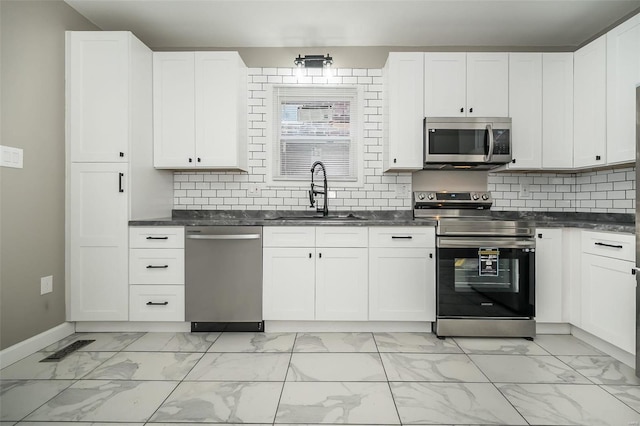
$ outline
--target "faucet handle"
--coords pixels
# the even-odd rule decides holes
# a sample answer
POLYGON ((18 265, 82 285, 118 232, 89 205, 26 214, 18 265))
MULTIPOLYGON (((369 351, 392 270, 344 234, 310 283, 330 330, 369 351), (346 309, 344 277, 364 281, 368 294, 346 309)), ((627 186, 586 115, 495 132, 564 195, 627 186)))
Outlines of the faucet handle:
POLYGON ((313 190, 313 184, 311 184, 311 190, 307 192, 309 192, 310 208, 311 206, 311 208, 315 206, 315 202, 313 190))

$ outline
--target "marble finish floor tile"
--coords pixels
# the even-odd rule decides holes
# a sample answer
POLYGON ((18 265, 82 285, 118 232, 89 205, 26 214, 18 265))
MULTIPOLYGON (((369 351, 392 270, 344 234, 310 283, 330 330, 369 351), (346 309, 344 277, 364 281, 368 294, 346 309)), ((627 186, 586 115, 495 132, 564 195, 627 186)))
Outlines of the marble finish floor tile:
POLYGON ((535 343, 522 338, 454 338, 455 341, 465 353, 472 354, 497 354, 506 355, 510 354, 515 355, 549 355, 549 353, 535 343))
POLYGON ((493 384, 477 383, 419 383, 391 382, 391 387, 400 418, 403 424, 463 424, 486 425, 526 425, 527 423, 522 417, 500 393, 493 384))
POLYGON ((387 381, 379 353, 293 353, 287 376, 287 381, 308 381, 345 382, 356 381, 360 382, 375 381, 387 381))
POLYGON ((553 355, 603 355, 605 354, 585 342, 571 335, 537 335, 534 340, 536 344, 537 344, 553 355))
POLYGON ((406 352, 429 353, 464 353, 452 339, 446 339, 442 340, 437 338, 434 333, 373 333, 379 352, 406 352))
POLYGON ((622 425, 633 425, 640 421, 640 413, 633 410, 598 386, 594 385, 550 384, 497 384, 498 388, 531 425, 568 425, 593 426, 609 425, 613 426, 622 425))
POLYGON ((606 356, 558 356, 559 359, 589 379, 596 384, 615 385, 640 385, 640 378, 636 377, 634 369, 619 361, 611 357, 606 356))
POLYGON ((408 381, 443 382, 488 382, 487 378, 473 363, 467 355, 459 354, 428 354, 406 353, 384 353, 380 355, 389 381, 408 381))
POLYGON ((469 355, 471 359, 492 382, 505 383, 579 383, 590 384, 590 381, 559 360, 552 356, 531 356, 509 355, 469 355))
POLYGON ((77 350, 80 351, 110 351, 115 352, 119 352, 146 333, 99 333, 75 333, 49 346, 42 350, 44 352, 55 352, 78 340, 95 340, 95 341, 77 350))
POLYGON ((113 380, 153 380, 178 381, 183 379, 202 357, 203 353, 177 353, 169 352, 165 353, 161 352, 157 353, 149 352, 119 352, 93 371, 83 378, 86 379, 113 380))
POLYGON ((206 353, 184 380, 193 381, 275 381, 284 382, 291 355, 290 353, 206 353))
POLYGON ((211 382, 182 382, 151 418, 151 422, 203 422, 226 423, 269 423, 273 422, 283 383, 211 382))
POLYGON ((616 385, 607 385, 605 386, 601 386, 602 388, 630 407, 636 411, 640 413, 640 386, 616 385))
POLYGON ((19 425, 22 426, 44 426, 45 424, 48 426, 144 426, 146 423, 140 423, 120 422, 116 423, 110 422, 55 422, 47 421, 46 423, 40 422, 20 422, 19 425))
POLYGON ((372 333, 298 333, 293 351, 296 352, 378 352, 372 333))
POLYGON ((0 380, 0 421, 19 421, 46 402, 60 393, 73 384, 73 380, 0 380))
POLYGON ((392 424, 399 424, 397 412, 387 383, 337 382, 286 382, 278 408, 275 423, 328 424, 364 424, 369 425, 392 424))
POLYGON ((79 379, 100 365, 113 356, 116 352, 82 352, 78 351, 68 355, 61 360, 56 362, 39 362, 54 352, 38 352, 27 357, 1 370, 0 371, 0 379, 79 379))
POLYGON ((76 421, 99 422, 143 422, 147 420, 176 386, 178 382, 158 381, 115 381, 93 380, 80 380, 46 403, 25 419, 31 421, 76 421))
POLYGON ((210 333, 198 333, 178 332, 174 333, 166 332, 159 333, 158 332, 145 334, 125 348, 126 351, 159 352, 206 352, 221 333, 216 332, 210 333))
POLYGON ((293 347, 296 333, 223 333, 209 349, 208 352, 291 352, 293 347))

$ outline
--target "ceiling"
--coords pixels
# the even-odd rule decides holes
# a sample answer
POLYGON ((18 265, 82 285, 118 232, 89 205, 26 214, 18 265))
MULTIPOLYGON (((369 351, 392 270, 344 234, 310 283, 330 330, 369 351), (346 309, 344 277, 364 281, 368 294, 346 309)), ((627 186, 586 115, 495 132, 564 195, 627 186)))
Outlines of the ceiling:
POLYGON ((531 47, 573 50, 640 8, 639 0, 371 0, 64 0, 73 8, 103 30, 130 30, 152 49, 184 48, 265 47, 382 46, 401 47, 437 47, 466 46, 522 48, 531 47))

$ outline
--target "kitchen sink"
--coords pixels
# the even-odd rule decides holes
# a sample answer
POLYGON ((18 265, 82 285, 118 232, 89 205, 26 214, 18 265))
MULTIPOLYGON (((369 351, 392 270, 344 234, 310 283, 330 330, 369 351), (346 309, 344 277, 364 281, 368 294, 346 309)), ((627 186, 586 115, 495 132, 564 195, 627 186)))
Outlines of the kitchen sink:
POLYGON ((290 216, 280 216, 273 218, 268 218, 265 220, 269 220, 292 221, 317 220, 324 221, 339 221, 362 220, 367 220, 367 218, 349 213, 350 214, 332 215, 325 216, 319 215, 312 215, 290 216))

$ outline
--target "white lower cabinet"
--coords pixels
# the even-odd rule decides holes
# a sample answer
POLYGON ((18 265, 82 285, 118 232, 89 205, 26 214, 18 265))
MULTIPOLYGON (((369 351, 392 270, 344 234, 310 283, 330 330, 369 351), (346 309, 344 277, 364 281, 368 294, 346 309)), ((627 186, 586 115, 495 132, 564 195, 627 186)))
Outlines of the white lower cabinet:
POLYGON ((368 292, 367 248, 318 248, 316 259, 316 311, 315 320, 368 320, 367 296, 368 292))
POLYGON ((566 322, 563 316, 563 280, 564 276, 563 271, 564 262, 563 257, 563 228, 545 229, 540 228, 536 230, 536 261, 535 268, 536 274, 535 291, 536 321, 540 323, 555 323, 566 322))
POLYGON ((636 283, 635 276, 630 273, 635 263, 629 261, 583 253, 582 258, 582 329, 630 353, 635 353, 635 313, 636 283))
POLYGON ((184 321, 185 317, 185 300, 184 285, 130 285, 130 308, 129 317, 130 321, 184 321))

